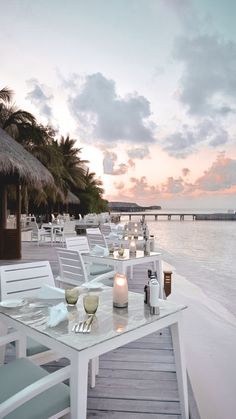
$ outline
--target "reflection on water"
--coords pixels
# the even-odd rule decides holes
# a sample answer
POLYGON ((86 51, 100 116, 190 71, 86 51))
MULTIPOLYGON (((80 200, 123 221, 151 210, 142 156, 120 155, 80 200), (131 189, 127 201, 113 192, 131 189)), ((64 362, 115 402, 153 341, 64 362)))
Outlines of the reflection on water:
MULTIPOLYGON (((236 225, 236 221, 193 221, 189 219, 184 221, 174 220, 161 220, 155 221, 149 217, 146 218, 151 233, 155 235, 156 245, 155 250, 162 252, 164 260, 175 266, 176 270, 179 274, 183 275, 192 282, 201 287, 202 290, 212 298, 219 302, 236 316, 236 264, 235 259, 236 225)), ((214 211, 198 210, 197 212, 205 213, 210 212, 226 212, 221 210, 214 211)), ((177 210, 173 210, 169 212, 177 212, 177 210)), ((190 210, 187 212, 195 212, 190 210)), ((137 216, 137 220, 141 216, 137 216)))

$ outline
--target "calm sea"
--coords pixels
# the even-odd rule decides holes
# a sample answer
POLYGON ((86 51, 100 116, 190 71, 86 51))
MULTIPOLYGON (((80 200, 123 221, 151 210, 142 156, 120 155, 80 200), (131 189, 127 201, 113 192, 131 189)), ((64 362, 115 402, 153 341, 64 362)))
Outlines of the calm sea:
MULTIPOLYGON (((149 227, 150 233, 155 235, 156 243, 156 250, 162 251, 163 260, 174 266, 177 273, 184 276, 190 281, 197 285, 210 297, 220 303, 233 314, 236 315, 236 221, 194 221, 189 217, 183 221, 179 221, 179 218, 169 220, 160 218, 158 221, 154 221, 154 217, 148 216, 146 219, 149 227)), ((173 210, 159 211, 158 213, 192 212, 203 213, 228 212, 224 210, 190 210, 177 209, 173 210)), ((136 216, 132 216, 132 220, 140 220, 140 214, 136 216)), ((122 222, 129 219, 122 216, 122 222)))

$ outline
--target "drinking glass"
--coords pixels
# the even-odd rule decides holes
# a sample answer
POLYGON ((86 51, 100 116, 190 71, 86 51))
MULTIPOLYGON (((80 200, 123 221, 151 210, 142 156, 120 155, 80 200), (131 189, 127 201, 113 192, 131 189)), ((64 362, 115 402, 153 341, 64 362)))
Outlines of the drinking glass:
POLYGON ((66 289, 65 292, 65 299, 68 305, 76 305, 77 302, 79 297, 79 289, 77 288, 74 288, 70 289, 66 289))
POLYGON ((88 294, 83 297, 83 302, 84 308, 87 314, 95 314, 97 310, 99 302, 99 297, 98 295, 94 295, 88 294))

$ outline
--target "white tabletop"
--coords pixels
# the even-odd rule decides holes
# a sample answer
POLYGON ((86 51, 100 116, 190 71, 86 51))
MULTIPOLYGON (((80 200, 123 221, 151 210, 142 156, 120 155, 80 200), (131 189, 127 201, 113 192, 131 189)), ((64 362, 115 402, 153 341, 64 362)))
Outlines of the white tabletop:
MULTIPOLYGON (((82 296, 80 296, 78 305, 69 310, 69 319, 52 328, 47 327, 46 322, 48 315, 48 309, 47 304, 50 305, 50 301, 42 300, 46 307, 37 308, 34 305, 28 304, 20 308, 6 308, 0 307, 1 312, 20 323, 24 324, 53 338, 67 346, 80 351, 120 335, 139 328, 149 323, 155 322, 163 318, 186 308, 185 306, 172 303, 168 301, 160 300, 160 315, 150 315, 150 311, 143 301, 143 295, 137 293, 129 292, 129 298, 128 309, 123 309, 113 308, 112 297, 112 288, 106 287, 101 291, 95 293, 99 294, 99 306, 93 322, 91 334, 80 335, 71 331, 74 323, 86 317, 86 314, 82 305, 82 296), (38 314, 40 309, 41 315, 38 314)), ((59 302, 54 301, 55 305, 59 302)))

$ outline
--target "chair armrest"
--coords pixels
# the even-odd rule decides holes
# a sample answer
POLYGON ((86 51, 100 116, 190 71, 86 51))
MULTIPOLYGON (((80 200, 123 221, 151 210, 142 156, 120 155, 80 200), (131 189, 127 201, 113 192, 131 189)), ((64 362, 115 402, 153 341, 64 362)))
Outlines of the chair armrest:
POLYGON ((23 389, 5 401, 0 404, 0 417, 4 417, 17 408, 34 397, 50 388, 51 387, 69 378, 71 374, 71 366, 67 366, 36 381, 23 389))
POLYGON ((113 270, 114 271, 110 271, 106 273, 98 275, 94 278, 90 280, 88 281, 92 283, 94 282, 97 282, 102 281, 106 279, 110 279, 115 276, 115 271, 113 270))
POLYGON ((81 285, 78 282, 78 281, 70 279, 64 279, 59 276, 55 278, 55 282, 58 283, 58 284, 60 288, 60 285, 66 284, 68 285, 77 286, 81 285))

